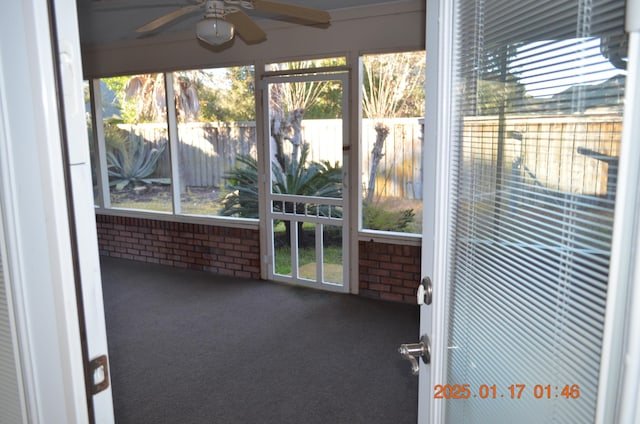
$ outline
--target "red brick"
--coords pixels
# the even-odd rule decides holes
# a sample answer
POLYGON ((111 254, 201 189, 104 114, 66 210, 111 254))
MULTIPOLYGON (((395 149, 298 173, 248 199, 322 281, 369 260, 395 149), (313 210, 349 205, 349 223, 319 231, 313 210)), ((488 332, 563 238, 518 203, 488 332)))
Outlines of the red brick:
POLYGON ((257 266, 244 266, 243 269, 244 270, 252 273, 259 276, 260 270, 259 266, 255 265, 257 266))
POLYGON ((394 270, 398 270, 398 271, 403 269, 403 265, 398 263, 392 262, 388 262, 386 263, 381 263, 380 266, 383 269, 394 270))
POLYGON ((411 288, 394 286, 391 288, 391 292, 396 293, 407 295, 414 295, 416 294, 416 290, 411 288))
POLYGON ((380 282, 380 278, 379 276, 371 275, 362 275, 361 273, 360 278, 360 280, 373 283, 378 283, 380 282))
POLYGON ((397 301, 404 301, 404 297, 402 295, 394 293, 380 293, 380 298, 384 300, 397 301))
POLYGON ((381 284, 375 284, 371 283, 373 284, 369 284, 369 289, 371 290, 383 292, 389 292, 391 288, 390 286, 381 284))
POLYGON ((394 286, 403 286, 403 281, 405 281, 400 279, 389 277, 381 277, 380 279, 380 283, 386 284, 394 286))
POLYGON ((375 253, 377 254, 372 254, 368 257, 372 260, 384 263, 387 263, 391 261, 391 255, 379 254, 375 253))
POLYGON ((409 272, 416 273, 420 273, 421 271, 421 267, 418 265, 406 265, 403 269, 404 271, 409 272))
POLYGON ((369 273, 373 275, 384 276, 388 276, 390 275, 390 271, 381 269, 370 269, 369 273))

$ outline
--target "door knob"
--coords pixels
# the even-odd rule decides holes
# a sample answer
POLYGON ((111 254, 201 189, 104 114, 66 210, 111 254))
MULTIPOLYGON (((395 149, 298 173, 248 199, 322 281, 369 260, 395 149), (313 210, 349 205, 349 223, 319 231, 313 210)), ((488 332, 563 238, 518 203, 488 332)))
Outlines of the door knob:
POLYGON ((425 364, 430 364, 430 341, 427 335, 423 335, 421 338, 419 343, 407 344, 402 344, 397 351, 402 355, 404 359, 409 360, 411 364, 411 370, 413 375, 417 375, 419 371, 419 364, 416 358, 420 357, 425 364))

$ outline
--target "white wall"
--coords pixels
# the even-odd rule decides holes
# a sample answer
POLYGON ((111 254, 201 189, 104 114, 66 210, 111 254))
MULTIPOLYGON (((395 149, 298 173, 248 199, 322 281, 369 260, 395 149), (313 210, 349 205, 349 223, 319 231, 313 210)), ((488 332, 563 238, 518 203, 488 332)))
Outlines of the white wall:
POLYGON ((299 58, 390 51, 424 49, 425 1, 407 0, 362 8, 344 9, 332 12, 332 22, 330 28, 322 29, 270 21, 260 22, 267 35, 268 41, 248 47, 241 39, 235 39, 232 46, 219 52, 197 40, 194 32, 162 35, 133 41, 123 41, 97 46, 83 46, 83 65, 85 78, 187 69, 227 66, 291 58, 299 58))

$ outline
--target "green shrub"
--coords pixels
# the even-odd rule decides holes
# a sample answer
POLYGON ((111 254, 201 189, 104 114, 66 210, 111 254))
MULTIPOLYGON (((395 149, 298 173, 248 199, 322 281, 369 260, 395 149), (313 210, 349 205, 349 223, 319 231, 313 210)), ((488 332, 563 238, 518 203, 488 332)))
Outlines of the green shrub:
POLYGON ((363 205, 363 227, 367 229, 386 231, 403 232, 407 232, 409 224, 413 222, 415 217, 415 214, 413 209, 392 210, 384 206, 368 203, 363 205))

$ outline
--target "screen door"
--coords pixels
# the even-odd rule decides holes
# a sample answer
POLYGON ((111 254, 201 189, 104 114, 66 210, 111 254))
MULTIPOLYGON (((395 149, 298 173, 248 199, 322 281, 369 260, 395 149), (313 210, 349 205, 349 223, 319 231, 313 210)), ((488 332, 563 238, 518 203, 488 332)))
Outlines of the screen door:
POLYGON ((277 76, 265 79, 266 86, 264 98, 269 138, 269 187, 267 191, 268 277, 273 280, 316 287, 327 290, 345 292, 349 291, 348 276, 348 245, 347 175, 348 153, 347 120, 342 111, 346 109, 346 72, 339 73, 277 76), (306 110, 315 103, 322 103, 329 94, 334 99, 338 96, 336 119, 313 120, 305 117, 306 110))

